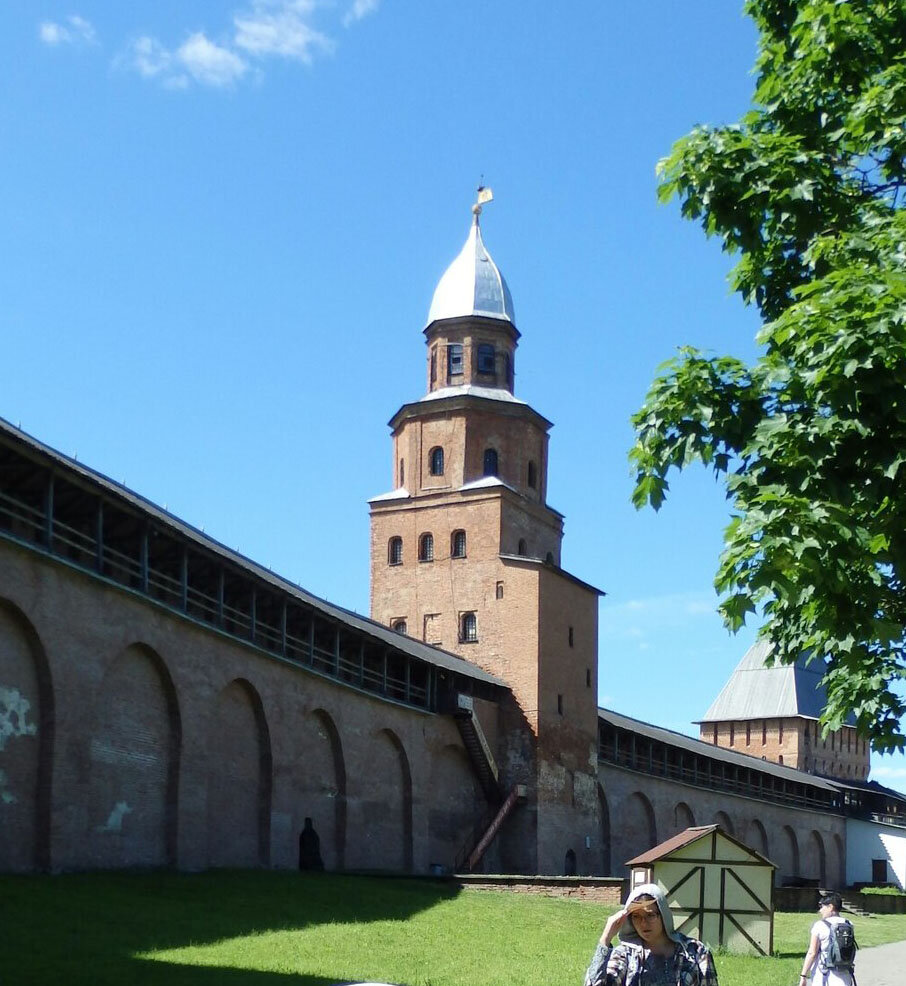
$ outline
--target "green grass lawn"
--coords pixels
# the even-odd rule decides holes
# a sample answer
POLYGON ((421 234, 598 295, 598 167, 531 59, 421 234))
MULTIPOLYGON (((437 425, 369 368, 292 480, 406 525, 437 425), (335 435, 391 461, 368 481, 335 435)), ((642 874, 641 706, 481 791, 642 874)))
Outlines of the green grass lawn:
MULTIPOLYGON (((578 986, 607 912, 598 905, 493 892, 459 892, 440 882, 289 873, 224 871, 202 874, 104 874, 0 878, 0 968, 10 983, 189 986, 292 983, 296 986, 319 986, 362 979, 414 986, 578 986)), ((777 914, 775 925, 776 959, 754 959, 719 954, 716 960, 722 986, 790 986, 795 982, 814 914, 777 914)), ((862 947, 906 938, 906 916, 892 915, 854 921, 862 947)))

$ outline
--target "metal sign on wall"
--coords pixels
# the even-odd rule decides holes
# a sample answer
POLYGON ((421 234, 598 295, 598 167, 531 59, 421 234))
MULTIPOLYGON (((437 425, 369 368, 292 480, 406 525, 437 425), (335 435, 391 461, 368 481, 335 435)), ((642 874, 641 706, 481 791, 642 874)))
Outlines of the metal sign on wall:
POLYGON ((773 903, 774 865, 761 854, 728 835, 717 824, 690 828, 627 862, 631 869, 631 885, 654 881, 664 891, 678 931, 734 953, 770 955, 773 947, 773 903))

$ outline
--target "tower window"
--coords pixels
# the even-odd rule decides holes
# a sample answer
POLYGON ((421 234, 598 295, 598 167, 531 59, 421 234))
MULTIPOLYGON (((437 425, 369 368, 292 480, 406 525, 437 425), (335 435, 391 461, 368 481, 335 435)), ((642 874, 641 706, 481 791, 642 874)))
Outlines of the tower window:
POLYGON ((551 552, 547 552, 545 558, 545 563, 552 565, 555 563, 553 554, 551 552))
POLYGON ((729 744, 731 747, 734 745, 735 735, 735 724, 731 722, 729 729, 729 744))
POLYGON ((507 385, 511 392, 513 389, 514 378, 513 375, 513 364, 510 356, 508 353, 504 355, 504 367, 507 385))
POLYGON ((437 379, 437 355, 436 348, 432 348, 430 356, 430 383, 432 387, 436 383, 437 379))
POLYGON ((574 629, 571 625, 568 629, 568 644, 570 647, 574 647, 574 629))
POLYGON ((586 687, 591 688, 591 669, 587 667, 586 672, 586 687))
POLYGON ((444 473, 444 452, 442 447, 433 447, 429 454, 429 471, 432 476, 442 476, 444 473))
POLYGON ((403 544, 401 537, 395 536, 390 539, 388 546, 388 563, 391 565, 398 565, 402 564, 403 544))
POLYGON ((762 727, 762 737, 761 742, 762 746, 766 745, 767 731, 766 720, 763 720, 762 727))
POLYGON ((525 539, 520 539, 518 543, 517 554, 524 557, 527 555, 527 544, 525 539))
POLYGON ((419 561, 427 562, 434 560, 434 548, 433 535, 430 533, 423 533, 419 539, 419 546, 418 555, 419 561))
POLYGON ((527 469, 527 482, 529 487, 533 489, 537 488, 537 468, 534 461, 529 461, 527 469))
POLYGON ((478 373, 485 374, 495 374, 495 353, 494 346, 489 344, 479 344, 477 352, 477 365, 478 373))
POLYGON ((447 350, 448 378, 463 375, 463 348, 462 344, 449 344, 447 350))
POLYGON ((496 449, 489 448, 484 451, 483 462, 483 474, 486 476, 498 476, 498 455, 496 449))
POLYGON ((405 634, 407 633, 407 622, 405 618, 398 618, 391 621, 391 629, 398 633, 405 634))
POLYGON ((557 710, 559 715, 563 715, 563 695, 558 693, 557 698, 557 710))
POLYGON ((466 557, 466 532, 463 530, 455 530, 451 536, 451 557, 456 558, 462 558, 466 557))
POLYGON ((401 487, 405 486, 405 460, 401 457, 399 464, 399 486, 401 487))
POLYGON ((499 600, 500 599, 504 598, 504 583, 501 581, 496 582, 495 594, 495 598, 499 600))
POLYGON ((477 629, 477 618, 475 612, 467 612, 462 614, 460 622, 460 642, 477 642, 478 638, 477 629))
POLYGON ((746 746, 749 746, 751 743, 751 723, 747 721, 746 726, 746 746))

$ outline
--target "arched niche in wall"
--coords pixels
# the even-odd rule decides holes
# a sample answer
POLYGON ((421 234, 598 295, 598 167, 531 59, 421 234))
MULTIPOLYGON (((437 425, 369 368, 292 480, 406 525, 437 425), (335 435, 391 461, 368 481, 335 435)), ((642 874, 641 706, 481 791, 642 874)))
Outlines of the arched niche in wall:
POLYGON ((35 629, 19 608, 0 598, 0 820, 0 872, 20 872, 50 869, 50 832, 51 782, 54 736, 54 696, 47 657, 35 629))
POLYGON ((612 853, 612 842, 609 804, 606 795, 602 786, 599 783, 597 788, 600 824, 601 852, 601 874, 607 876, 613 874, 612 853))
POLYGON ((135 643, 126 648, 109 665, 97 693, 89 750, 90 780, 88 806, 90 865, 113 868, 176 866, 181 726, 176 691, 169 671, 161 655, 143 643, 135 643))
POLYGON ((347 784, 345 756, 339 730, 331 714, 323 708, 317 708, 305 719, 303 728, 296 737, 295 781, 296 785, 295 824, 296 835, 300 835, 305 817, 311 817, 320 838, 322 858, 326 869, 344 869, 345 863, 347 816, 347 784))
POLYGON ((834 833, 833 836, 833 866, 828 867, 829 874, 834 874, 833 882, 836 887, 843 887, 848 884, 846 873, 846 858, 844 841, 838 833, 834 833))
POLYGON ((796 834, 792 827, 785 824, 779 834, 778 843, 778 860, 774 861, 778 863, 778 873, 781 884, 790 879, 797 879, 801 876, 799 846, 796 834))
POLYGON ((827 865, 825 844, 823 838, 819 832, 813 829, 809 834, 806 844, 807 848, 803 876, 812 879, 817 879, 821 887, 827 887, 827 865))
POLYGON ((347 865, 352 868, 378 868, 400 872, 410 871, 413 863, 413 797, 411 773, 408 756, 397 734, 389 728, 377 730, 367 741, 367 748, 356 751, 350 787, 350 821, 347 845, 347 865))
POLYGON ((463 847, 471 830, 486 811, 487 803, 468 755, 463 746, 450 743, 445 745, 430 757, 430 796, 427 806, 429 863, 438 863, 453 870, 457 854, 463 847))
POLYGON ((757 819, 752 819, 749 824, 747 831, 746 842, 749 846, 759 852, 767 858, 771 858, 769 853, 767 833, 763 824, 757 819))
POLYGON ((239 678, 228 683, 216 697, 209 726, 208 749, 207 827, 209 865, 216 867, 245 867, 268 866, 270 858, 270 832, 272 773, 272 757, 269 731, 260 695, 248 680, 239 678))
POLYGON ((735 834, 733 824, 728 814, 722 811, 717 811, 714 816, 714 822, 719 825, 728 835, 732 836, 735 834))
POLYGON ((691 808, 687 803, 680 801, 675 805, 673 815, 673 824, 675 833, 679 833, 690 827, 695 826, 695 822, 694 815, 691 808))
POLYGON ((619 847, 619 855, 613 861, 622 873, 626 861, 655 846, 658 842, 654 810, 650 801, 644 793, 637 791, 627 797, 620 810, 619 837, 614 839, 615 848, 619 847))

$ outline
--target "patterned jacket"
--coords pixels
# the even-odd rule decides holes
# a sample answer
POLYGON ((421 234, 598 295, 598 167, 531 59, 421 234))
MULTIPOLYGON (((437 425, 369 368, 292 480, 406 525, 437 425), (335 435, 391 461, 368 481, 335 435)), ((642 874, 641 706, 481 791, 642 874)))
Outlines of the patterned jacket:
MULTIPOLYGON (((644 986, 643 965, 647 949, 633 943, 623 942, 614 947, 597 946, 585 978, 585 986, 644 986)), ((719 986, 710 950, 705 945, 696 939, 680 936, 681 940, 674 953, 677 986, 719 986)))

